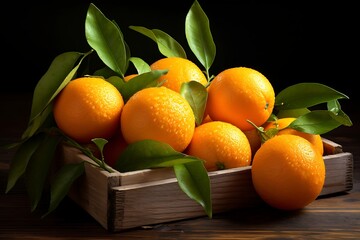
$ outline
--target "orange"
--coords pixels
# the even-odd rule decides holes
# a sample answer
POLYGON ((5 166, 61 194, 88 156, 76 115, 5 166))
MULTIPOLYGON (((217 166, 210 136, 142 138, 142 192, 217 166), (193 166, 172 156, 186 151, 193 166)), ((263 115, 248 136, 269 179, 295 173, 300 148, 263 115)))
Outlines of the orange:
POLYGON ((167 143, 177 151, 181 152, 187 147, 191 140, 195 129, 195 117, 191 107, 185 98, 184 98, 177 92, 165 87, 151 87, 140 90, 131 97, 129 99, 124 106, 121 118, 121 128, 124 138, 128 144, 141 140, 150 139, 160 141, 167 143))
POLYGON ((193 138, 186 151, 190 155, 197 157, 204 160, 204 166, 208 171, 212 171, 233 168, 238 167, 249 166, 251 161, 251 150, 250 145, 244 133, 238 128, 232 124, 220 121, 210 121, 196 127, 193 138))
POLYGON ((88 143, 94 138, 110 138, 115 132, 119 125, 120 117, 124 102, 122 97, 118 90, 111 84, 104 79, 99 77, 80 77, 69 82, 56 97, 54 102, 53 109, 54 118, 59 129, 63 131, 68 136, 81 143, 88 143))
POLYGON ((323 187, 325 179, 325 165, 322 156, 313 146, 309 141, 299 136, 286 134, 273 137, 263 143, 254 156, 252 166, 252 179, 253 185, 257 193, 266 203, 275 208, 285 210, 295 210, 303 208, 316 199, 319 195, 323 187))
POLYGON ((103 150, 104 160, 109 166, 114 167, 115 167, 116 162, 121 154, 127 146, 128 145, 124 139, 120 130, 120 128, 113 136, 113 137, 109 139, 107 144, 105 145, 103 150))
POLYGON ((252 156, 254 156, 257 150, 260 148, 261 144, 262 144, 260 135, 257 129, 251 129, 253 130, 243 131, 247 138, 250 144, 252 153, 252 156))
POLYGON ((263 74, 256 70, 245 67, 234 67, 222 71, 213 79, 208 90, 208 97, 207 108, 210 119, 223 121, 231 123, 244 131, 254 129, 254 126, 247 122, 248 119, 257 126, 260 126, 267 121, 272 112, 274 107, 275 97, 273 86, 263 74))
POLYGON ((197 65, 193 62, 187 59, 179 57, 165 57, 167 58, 162 58, 154 62, 150 66, 151 70, 168 70, 167 74, 163 75, 159 78, 159 82, 164 82, 162 86, 169 88, 177 92, 180 92, 181 84, 187 82, 192 81, 196 81, 206 86, 207 84, 207 80, 205 75, 197 65))
POLYGON ((317 134, 311 134, 299 131, 296 130, 291 128, 287 128, 289 124, 295 120, 297 118, 288 117, 286 118, 282 118, 278 119, 275 121, 270 122, 265 125, 264 130, 268 130, 272 128, 276 128, 280 131, 276 134, 278 135, 287 134, 291 134, 300 136, 306 139, 312 143, 317 151, 318 151, 322 156, 324 151, 323 142, 321 136, 317 134))

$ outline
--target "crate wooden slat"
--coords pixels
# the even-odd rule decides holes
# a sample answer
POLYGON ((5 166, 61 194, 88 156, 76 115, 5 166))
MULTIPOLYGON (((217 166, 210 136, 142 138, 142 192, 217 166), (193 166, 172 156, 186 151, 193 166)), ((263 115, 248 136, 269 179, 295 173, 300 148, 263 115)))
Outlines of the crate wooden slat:
MULTIPOLYGON (((152 169, 122 173, 115 170, 111 173, 100 170, 90 164, 86 164, 85 173, 72 187, 69 193, 70 198, 83 208, 106 229, 114 232, 141 226, 161 223, 202 216, 206 216, 203 208, 197 203, 186 195, 179 187, 172 168, 152 169)), ((251 167, 242 167, 211 172, 209 176, 211 183, 213 214, 228 211, 234 209, 255 207, 263 202, 254 190, 251 179, 251 167)), ((320 196, 352 190, 353 185, 353 154, 342 151, 342 146, 327 139, 323 139, 324 147, 324 159, 326 167, 326 179, 320 196)), ((62 145, 60 159, 64 162, 91 161, 76 149, 62 145)))

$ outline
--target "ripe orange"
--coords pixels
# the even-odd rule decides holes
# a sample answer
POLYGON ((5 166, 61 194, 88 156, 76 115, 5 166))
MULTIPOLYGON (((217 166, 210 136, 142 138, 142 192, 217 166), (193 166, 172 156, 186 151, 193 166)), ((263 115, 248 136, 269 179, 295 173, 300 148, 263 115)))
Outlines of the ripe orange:
POLYGON ((252 153, 252 156, 254 156, 256 152, 260 147, 262 143, 261 140, 260 134, 259 134, 257 129, 251 129, 253 130, 243 131, 247 138, 250 144, 252 153))
POLYGON ((233 168, 238 167, 249 166, 251 161, 251 150, 250 145, 244 133, 238 128, 232 124, 220 121, 210 121, 196 127, 195 130, 194 135, 186 151, 186 153, 204 160, 204 166, 208 171, 212 171, 233 168))
POLYGON ((59 129, 63 131, 68 136, 81 143, 88 143, 94 138, 110 138, 115 132, 119 125, 121 112, 124 104, 122 96, 116 88, 104 79, 99 77, 80 77, 69 82, 56 97, 53 107, 53 112, 54 118, 59 129))
POLYGON ((113 135, 113 137, 109 139, 107 144, 105 145, 103 150, 104 160, 109 166, 114 167, 115 167, 116 162, 123 151, 127 146, 127 144, 123 137, 121 132, 120 129, 113 135))
POLYGON ((270 122, 265 125, 264 130, 268 130, 272 128, 276 128, 280 131, 276 134, 278 135, 287 134, 291 134, 300 136, 306 139, 312 143, 317 151, 318 151, 322 156, 324 151, 323 142, 321 136, 317 134, 311 134, 295 130, 296 129, 286 128, 289 124, 295 120, 297 118, 286 117, 288 118, 282 118, 278 119, 275 121, 270 122))
POLYGON ((285 134, 287 135, 279 135, 272 138, 263 143, 254 156, 252 166, 252 179, 254 187, 256 191, 262 199, 272 207, 284 210, 295 210, 303 208, 316 199, 319 195, 323 187, 325 179, 325 165, 321 154, 315 150, 311 143, 302 137, 295 135, 285 134))
POLYGON ((245 67, 237 67, 227 69, 219 73, 212 81, 208 90, 208 97, 207 108, 210 119, 223 121, 231 123, 245 132, 254 128, 247 120, 253 122, 256 126, 260 126, 265 123, 273 111, 275 99, 275 95, 273 87, 267 78, 263 74, 256 70, 245 67))
POLYGON ((121 118, 121 128, 124 138, 128 144, 141 140, 150 139, 160 141, 167 143, 177 151, 182 152, 189 144, 193 135, 195 127, 195 117, 191 107, 185 98, 184 98, 177 92, 165 87, 151 87, 140 90, 136 93, 128 100, 124 106, 121 118))
POLYGON ((168 70, 168 73, 164 75, 159 78, 159 82, 165 81, 162 86, 169 88, 179 93, 182 83, 192 81, 197 81, 205 86, 207 85, 207 81, 206 77, 199 67, 193 62, 187 59, 179 57, 165 57, 167 58, 162 58, 154 62, 150 66, 151 70, 168 70))

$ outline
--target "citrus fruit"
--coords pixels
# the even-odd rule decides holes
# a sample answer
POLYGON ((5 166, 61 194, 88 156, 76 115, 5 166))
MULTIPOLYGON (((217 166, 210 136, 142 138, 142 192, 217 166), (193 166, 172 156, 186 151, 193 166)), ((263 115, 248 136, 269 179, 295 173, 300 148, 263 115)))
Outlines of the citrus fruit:
POLYGON ((303 208, 316 199, 319 195, 323 187, 325 179, 325 165, 321 154, 315 150, 312 144, 305 139, 299 136, 286 134, 273 137, 263 143, 254 156, 252 164, 252 179, 253 185, 257 193, 266 203, 275 208, 285 210, 295 210, 303 208))
POLYGON ((248 141, 244 133, 238 128, 230 123, 219 121, 210 121, 196 127, 193 137, 186 151, 186 153, 204 160, 204 166, 208 171, 212 171, 233 168, 238 167, 249 166, 251 161, 251 149, 248 141))
POLYGON ((120 128, 112 137, 113 138, 108 139, 108 143, 105 145, 103 150, 104 160, 109 166, 114 167, 115 167, 116 162, 123 151, 127 146, 128 145, 124 139, 122 135, 120 128))
POLYGON ((260 147, 262 143, 261 140, 261 138, 259 134, 257 129, 251 129, 253 130, 243 131, 247 138, 250 144, 251 149, 252 153, 252 156, 254 156, 256 152, 260 147))
POLYGON ((141 140, 150 139, 160 141, 167 143, 177 151, 182 152, 189 144, 193 135, 195 127, 195 117, 191 107, 185 98, 184 98, 177 92, 165 87, 151 87, 140 90, 131 96, 124 106, 121 118, 121 128, 124 138, 128 144, 141 140))
POLYGON ((53 108, 53 113, 55 121, 59 129, 63 131, 68 136, 81 143, 88 143, 94 138, 110 138, 115 132, 119 125, 120 117, 124 102, 120 92, 113 85, 102 78, 98 77, 80 77, 69 82, 55 98, 53 108))
POLYGON ((154 62, 150 66, 151 70, 168 70, 167 74, 163 75, 159 78, 159 82, 163 82, 163 86, 171 89, 179 93, 182 83, 192 81, 196 81, 200 83, 205 86, 207 85, 207 81, 206 77, 199 67, 195 63, 190 60, 184 58, 178 57, 165 57, 167 58, 162 58, 154 62))
POLYGON ((285 128, 292 122, 297 118, 290 117, 286 117, 288 118, 281 118, 270 122, 265 125, 264 130, 268 130, 272 128, 276 128, 280 131, 276 134, 278 135, 287 134, 291 134, 300 136, 306 139, 312 143, 317 151, 319 151, 322 156, 324 151, 323 144, 323 142, 321 136, 317 134, 312 134, 299 131, 296 130, 291 128, 285 128))
POLYGON ((247 67, 234 67, 222 71, 213 79, 208 90, 208 97, 207 108, 210 119, 223 121, 231 123, 244 131, 250 130, 255 128, 246 120, 249 120, 257 126, 260 126, 265 123, 273 111, 275 99, 275 93, 272 85, 264 75, 258 71, 247 67))

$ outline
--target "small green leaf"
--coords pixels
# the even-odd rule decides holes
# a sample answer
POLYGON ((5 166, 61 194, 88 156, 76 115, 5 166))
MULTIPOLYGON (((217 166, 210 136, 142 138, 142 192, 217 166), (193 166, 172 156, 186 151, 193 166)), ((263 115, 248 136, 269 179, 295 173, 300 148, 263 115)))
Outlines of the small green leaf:
POLYGON ((200 5, 197 0, 195 0, 190 9, 186 17, 185 24, 185 30, 186 38, 190 48, 200 62, 205 68, 207 72, 213 63, 216 53, 216 48, 211 32, 210 27, 209 20, 205 13, 202 9, 200 5))
POLYGON ((58 171, 51 184, 50 195, 50 201, 49 208, 47 212, 43 217, 44 217, 50 213, 57 208, 60 203, 68 193, 70 188, 77 178, 78 179, 82 174, 83 176, 84 170, 85 172, 84 162, 79 162, 81 163, 71 164, 67 164, 65 165, 58 171))
POLYGON ((174 165, 174 170, 180 187, 184 193, 185 193, 192 199, 199 203, 204 209, 209 218, 212 218, 212 212, 211 189, 210 181, 208 173, 204 166, 202 162, 199 161, 189 162, 190 163, 178 164, 174 165))
POLYGON ((145 72, 150 72, 151 70, 150 66, 143 60, 140 58, 136 57, 132 57, 128 60, 130 60, 130 62, 132 62, 136 69, 138 74, 147 73, 145 72))
POLYGON ((86 39, 89 45, 95 50, 102 61, 107 66, 122 77, 123 77, 128 65, 128 50, 126 49, 126 45, 123 38, 123 35, 118 25, 111 21, 92 3, 91 3, 88 9, 85 24, 85 31, 86 39))
POLYGON ((328 132, 340 126, 342 124, 341 123, 334 119, 335 114, 333 112, 326 110, 315 110, 299 117, 292 122, 290 124, 288 127, 299 131, 308 133, 313 134, 320 134, 320 135, 328 132))
POLYGON ((332 100, 327 103, 327 109, 332 112, 334 113, 333 118, 339 122, 343 125, 348 126, 352 126, 353 124, 351 120, 347 114, 341 110, 341 108, 340 104, 338 100, 332 100))
POLYGON ((148 37, 157 43, 160 53, 166 57, 178 57, 187 58, 186 54, 183 48, 182 47, 176 40, 166 33, 158 29, 153 29, 151 30, 147 28, 140 26, 130 26, 129 28, 142 34, 148 37))
POLYGON ((29 161, 33 154, 40 144, 43 138, 43 134, 38 134, 30 138, 20 145, 15 154, 14 157, 11 162, 9 171, 8 176, 8 180, 7 184, 6 193, 12 189, 18 180, 25 172, 29 161))
POLYGON ((200 83, 195 81, 191 81, 189 82, 183 83, 180 89, 180 93, 189 103, 194 113, 196 122, 196 125, 200 125, 202 123, 205 111, 208 94, 208 92, 204 86, 200 83))
POLYGON ((124 83, 120 90, 122 96, 124 100, 124 102, 127 102, 130 97, 135 93, 141 89, 153 86, 158 86, 158 81, 159 77, 167 73, 169 71, 165 70, 153 70, 153 71, 140 74, 136 76, 129 81, 124 83))
POLYGON ((92 142, 96 143, 95 144, 102 153, 104 147, 108 142, 109 141, 103 138, 95 138, 91 140, 93 141, 92 142))
POLYGON ((125 81, 121 78, 117 76, 112 76, 106 79, 106 81, 107 81, 117 88, 120 93, 125 83, 125 81))
POLYGON ((50 166, 55 157, 55 153, 57 146, 61 139, 61 137, 47 134, 39 145, 36 150, 33 154, 28 164, 25 175, 26 179, 26 185, 29 197, 30 197, 32 212, 36 209, 38 204, 41 199, 46 180, 48 176, 50 166))
POLYGON ((169 167, 173 166, 177 164, 181 164, 194 161, 202 161, 197 158, 176 151, 168 144, 161 142, 153 140, 143 140, 128 145, 126 149, 122 153, 117 161, 114 168, 121 172, 125 172, 137 170, 141 170, 151 168, 165 167, 169 167))
POLYGON ((278 94, 276 95, 275 100, 275 109, 281 110, 288 109, 306 108, 314 106, 321 103, 325 103, 332 100, 339 99, 349 99, 346 95, 338 91, 323 84, 317 83, 299 83, 290 86, 284 89, 278 94))

